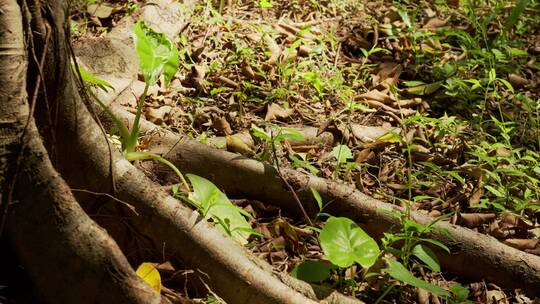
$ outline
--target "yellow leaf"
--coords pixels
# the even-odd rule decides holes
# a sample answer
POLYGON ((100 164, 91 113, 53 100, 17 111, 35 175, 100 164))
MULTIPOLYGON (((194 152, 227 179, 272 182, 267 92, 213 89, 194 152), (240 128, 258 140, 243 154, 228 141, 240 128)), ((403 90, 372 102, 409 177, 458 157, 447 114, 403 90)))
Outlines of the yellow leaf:
POLYGON ((161 288, 161 278, 159 273, 156 268, 156 264, 150 263, 145 262, 140 265, 136 270, 136 274, 140 277, 146 282, 156 291, 160 294, 161 288))

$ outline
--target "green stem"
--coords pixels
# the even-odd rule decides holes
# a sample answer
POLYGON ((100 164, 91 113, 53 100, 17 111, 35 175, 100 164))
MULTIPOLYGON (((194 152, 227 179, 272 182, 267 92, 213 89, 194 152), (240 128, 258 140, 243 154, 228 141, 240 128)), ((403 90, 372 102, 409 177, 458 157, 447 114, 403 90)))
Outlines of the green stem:
POLYGON ((156 160, 166 165, 172 169, 178 176, 183 185, 187 192, 191 192, 189 185, 185 179, 183 175, 177 167, 169 161, 157 154, 148 152, 127 152, 129 153, 125 153, 125 158, 129 161, 140 160, 144 160, 151 159, 156 160))
POLYGON ((144 90, 138 102, 136 115, 134 120, 132 129, 131 134, 128 139, 126 144, 125 151, 128 153, 134 152, 136 147, 137 140, 139 135, 140 125, 140 118, 142 113, 142 109, 144 105, 145 99, 146 98, 149 87, 149 83, 147 82, 146 81, 144 90))

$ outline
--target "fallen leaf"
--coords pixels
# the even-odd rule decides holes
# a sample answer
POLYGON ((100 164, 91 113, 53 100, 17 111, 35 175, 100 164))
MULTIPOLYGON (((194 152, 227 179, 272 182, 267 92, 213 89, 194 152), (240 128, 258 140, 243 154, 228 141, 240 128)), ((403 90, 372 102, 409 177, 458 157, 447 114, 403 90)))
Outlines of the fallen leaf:
POLYGON ((149 263, 145 262, 140 265, 136 270, 136 274, 140 277, 153 288, 156 292, 160 293, 161 289, 161 278, 159 273, 156 268, 156 264, 152 263, 149 263))
MULTIPOLYGON (((350 126, 353 134, 356 138, 362 141, 367 142, 372 142, 378 140, 384 136, 390 133, 396 133, 400 134, 401 130, 396 128, 391 127, 377 126, 366 126, 357 124, 353 124, 350 126)), ((379 141, 384 141, 383 139, 379 141)))
POLYGON ((165 116, 171 112, 172 108, 171 106, 163 106, 157 109, 152 108, 148 108, 145 113, 146 119, 158 125, 160 125, 164 122, 165 116))
POLYGON ((385 104, 389 104, 394 103, 395 99, 386 93, 375 89, 368 92, 359 95, 355 97, 355 100, 372 100, 380 102, 385 104))
POLYGON ((513 74, 513 73, 508 75, 508 80, 512 85, 512 86, 516 88, 520 88, 526 86, 529 82, 527 79, 517 74, 513 74))
POLYGON ((236 135, 227 135, 226 138, 226 146, 228 151, 239 153, 247 156, 251 156, 255 154, 254 153, 249 144, 245 142, 242 138, 242 137, 236 135))
POLYGON ((439 19, 435 17, 436 18, 431 18, 424 26, 424 28, 429 29, 437 29, 446 26, 446 21, 444 20, 439 19))
POLYGON ((458 224, 466 227, 471 228, 477 227, 487 223, 495 219, 496 218, 496 214, 492 213, 459 213, 458 215, 456 224, 458 224))
POLYGON ((219 117, 221 118, 216 118, 213 122, 213 128, 222 133, 226 135, 231 135, 233 132, 228 122, 225 117, 219 117))
POLYGON ((87 13, 91 15, 102 19, 110 17, 110 16, 113 11, 113 7, 111 5, 104 3, 100 3, 102 4, 91 4, 87 6, 87 13))
POLYGON ((267 108, 267 112, 265 117, 265 121, 271 121, 277 118, 286 118, 293 114, 294 112, 295 111, 291 108, 286 109, 275 103, 270 103, 267 108))
POLYGON ((539 239, 507 239, 503 241, 502 242, 507 245, 515 248, 521 250, 529 249, 530 250, 535 249, 538 244, 540 241, 539 239))

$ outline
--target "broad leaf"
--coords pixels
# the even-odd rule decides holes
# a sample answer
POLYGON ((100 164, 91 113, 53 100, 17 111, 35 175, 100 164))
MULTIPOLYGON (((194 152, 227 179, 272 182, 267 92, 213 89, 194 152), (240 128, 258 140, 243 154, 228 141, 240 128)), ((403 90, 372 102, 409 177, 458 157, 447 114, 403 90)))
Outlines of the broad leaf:
POLYGON ((193 187, 193 191, 189 195, 189 200, 200 210, 206 219, 212 219, 220 224, 218 227, 235 240, 242 244, 247 244, 247 240, 251 233, 252 229, 250 225, 246 220, 244 216, 250 216, 246 211, 233 205, 224 193, 219 190, 213 183, 202 177, 191 174, 186 174, 193 187))
POLYGON ((327 221, 320 233, 320 242, 324 253, 332 263, 340 267, 345 268, 350 266, 355 262, 366 268, 372 266, 375 262, 379 254, 379 248, 376 242, 351 220, 343 217, 330 217, 327 221))
POLYGON ((386 258, 387 268, 383 269, 383 271, 389 274, 393 278, 403 283, 411 285, 416 287, 421 288, 438 296, 444 297, 449 296, 449 293, 444 289, 421 279, 417 278, 399 262, 392 259, 386 258))
POLYGON ((320 282, 326 279, 330 276, 330 271, 336 266, 320 261, 304 261, 304 262, 296 266, 290 274, 292 276, 301 280, 312 283, 320 282))
POLYGON ((437 258, 433 251, 428 247, 422 244, 418 244, 412 249, 412 254, 422 261, 425 265, 429 267, 432 271, 439 272, 441 271, 438 259, 437 258))
POLYGON ((338 164, 341 164, 347 162, 347 160, 352 159, 353 156, 351 150, 345 145, 336 145, 338 146, 334 147, 330 154, 332 156, 336 159, 338 164))
POLYGON ((136 270, 136 274, 140 277, 152 287, 156 292, 160 293, 161 289, 161 278, 159 273, 156 268, 155 264, 151 263, 147 263, 145 262, 140 265, 136 270))
POLYGON ((145 25, 143 21, 136 22, 134 29, 134 39, 140 67, 146 83, 152 85, 156 83, 160 75, 163 73, 165 79, 165 83, 169 83, 176 72, 177 72, 179 64, 179 58, 178 51, 171 41, 167 37, 165 34, 155 32, 149 27, 145 25))
MULTIPOLYGON (((97 77, 79 65, 78 69, 83 81, 86 83, 97 86, 97 87, 106 92, 108 92, 108 89, 114 89, 112 85, 108 82, 97 77)), ((73 69, 75 69, 75 66, 73 66, 73 69)))

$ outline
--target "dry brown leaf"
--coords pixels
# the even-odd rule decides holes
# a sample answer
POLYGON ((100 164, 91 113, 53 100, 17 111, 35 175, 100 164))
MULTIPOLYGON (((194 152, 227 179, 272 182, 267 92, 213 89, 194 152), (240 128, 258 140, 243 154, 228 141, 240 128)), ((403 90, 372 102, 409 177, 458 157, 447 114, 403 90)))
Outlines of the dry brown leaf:
POLYGON ((366 148, 359 151, 356 151, 354 155, 356 157, 354 158, 356 163, 363 163, 369 160, 375 156, 374 152, 372 152, 370 148, 366 148))
POLYGON ((471 228, 477 227, 487 223, 495 219, 496 218, 496 214, 492 213, 460 213, 458 215, 456 224, 458 224, 466 227, 471 228))
POLYGON ((540 241, 539 239, 507 239, 503 241, 501 241, 505 244, 520 250, 524 250, 528 249, 530 250, 535 249, 538 244, 540 241))
POLYGON ((277 42, 269 35, 267 34, 263 36, 263 40, 268 50, 271 54, 270 57, 267 62, 269 64, 273 64, 277 63, 280 55, 281 55, 282 51, 281 47, 277 44, 277 42))
POLYGON ((370 91, 359 95, 355 97, 355 100, 371 100, 380 102, 386 104, 392 104, 395 100, 394 98, 389 95, 385 92, 380 91, 376 89, 374 89, 370 91))
POLYGON ((163 106, 157 109, 152 108, 148 108, 145 113, 146 119, 158 125, 162 124, 164 120, 166 115, 169 114, 173 107, 169 106, 163 106))
POLYGON ((375 141, 379 138, 391 132, 394 132, 400 134, 401 130, 397 128, 382 126, 366 126, 358 124, 351 124, 350 129, 351 127, 352 134, 358 139, 365 142, 371 142, 375 141))
POLYGON ((443 20, 436 18, 431 18, 424 26, 424 28, 429 29, 437 29, 446 26, 446 24, 447 24, 445 20, 443 20))
POLYGON ((219 117, 221 118, 216 118, 213 122, 213 128, 222 133, 226 135, 230 135, 232 134, 232 130, 229 123, 228 122, 225 117, 219 117))
POLYGON ((275 103, 270 103, 267 108, 267 112, 265 117, 265 121, 271 121, 277 118, 286 118, 293 114, 294 112, 295 111, 291 108, 286 109, 275 103))
POLYGON ((473 192, 469 198, 469 205, 472 206, 477 205, 480 201, 481 198, 483 194, 483 175, 480 175, 479 179, 478 177, 477 183, 475 187, 475 191, 473 192))
POLYGON ((513 73, 508 75, 508 80, 512 85, 513 87, 517 88, 521 88, 527 85, 530 82, 526 79, 521 76, 513 73))

